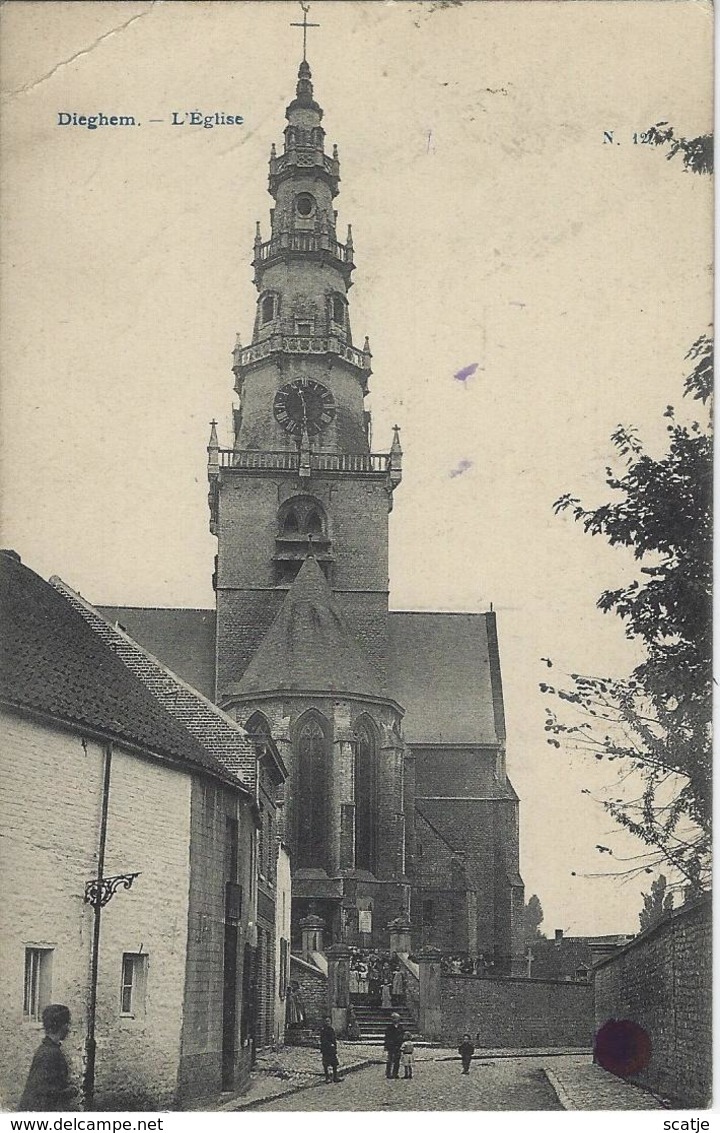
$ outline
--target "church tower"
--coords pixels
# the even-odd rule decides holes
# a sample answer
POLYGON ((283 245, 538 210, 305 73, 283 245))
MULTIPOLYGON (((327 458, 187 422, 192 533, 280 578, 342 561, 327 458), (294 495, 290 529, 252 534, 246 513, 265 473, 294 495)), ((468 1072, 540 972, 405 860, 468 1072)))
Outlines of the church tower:
POLYGON ((254 246, 254 278, 258 293, 251 344, 235 346, 233 368, 238 399, 232 450, 221 450, 213 432, 209 448, 211 479, 211 528, 219 539, 216 581, 218 616, 218 695, 243 672, 278 609, 282 597, 311 548, 342 609, 382 674, 387 653, 388 517, 393 491, 401 479, 401 451, 397 429, 386 453, 370 452, 370 414, 363 408, 372 367, 368 338, 360 350, 352 340, 349 294, 355 263, 350 225, 344 243, 339 240, 334 204, 341 176, 336 146, 326 154, 322 110, 314 99, 310 67, 301 62, 295 98, 287 108, 283 153, 270 156, 269 191, 273 198, 268 239, 264 240, 258 223, 254 246))
POLYGON ((284 833, 293 859, 293 916, 321 915, 333 939, 368 944, 383 939, 387 920, 409 912, 409 886, 405 870, 405 821, 414 804, 405 784, 406 750, 401 733, 402 710, 388 693, 388 516, 401 474, 402 455, 397 428, 385 453, 371 452, 369 414, 364 407, 372 365, 368 338, 360 349, 353 341, 349 296, 355 264, 351 227, 341 242, 335 205, 341 176, 337 148, 326 154, 322 110, 315 100, 309 64, 302 59, 294 98, 287 109, 282 153, 271 150, 268 188, 273 201, 266 240, 258 223, 251 262, 258 294, 251 343, 234 347, 233 370, 238 398, 232 448, 221 447, 213 424, 208 451, 211 530, 219 539, 215 579, 217 616, 216 689, 217 701, 249 729, 272 733, 289 771, 284 833))

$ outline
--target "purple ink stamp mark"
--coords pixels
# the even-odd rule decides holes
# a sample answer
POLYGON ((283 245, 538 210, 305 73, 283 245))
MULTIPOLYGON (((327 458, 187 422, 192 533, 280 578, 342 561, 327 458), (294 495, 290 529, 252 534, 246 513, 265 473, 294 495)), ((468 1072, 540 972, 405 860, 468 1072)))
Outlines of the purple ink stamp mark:
POLYGON ((652 1052, 652 1044, 650 1036, 641 1025, 631 1020, 618 1020, 611 1018, 600 1027, 595 1036, 593 1061, 617 1076, 628 1077, 641 1073, 649 1064, 652 1052))
POLYGON ((456 468, 455 468, 449 472, 450 478, 458 477, 472 467, 473 461, 463 458, 459 462, 456 468))
POLYGON ((454 379, 461 382, 464 382, 474 375, 478 368, 479 363, 475 362, 464 367, 454 374, 454 379))

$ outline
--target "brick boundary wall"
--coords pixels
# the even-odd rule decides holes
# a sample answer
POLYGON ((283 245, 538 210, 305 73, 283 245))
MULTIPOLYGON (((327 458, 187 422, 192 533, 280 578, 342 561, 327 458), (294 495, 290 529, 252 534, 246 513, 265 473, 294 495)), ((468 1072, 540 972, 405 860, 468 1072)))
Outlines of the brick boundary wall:
POLYGON ((440 984, 441 1036, 436 1036, 454 1046, 458 1044, 464 1032, 469 1032, 478 1047, 490 1048, 574 1047, 587 1048, 592 1046, 594 1022, 592 985, 571 982, 527 979, 513 977, 497 978, 442 975, 440 984))
POLYGON ((652 1051, 649 1068, 634 1079, 673 1101, 690 1106, 709 1106, 711 1098, 712 1068, 711 1002, 712 976, 711 928, 712 922, 710 895, 667 915, 656 925, 598 964, 595 970, 595 1015, 598 1028, 610 1018, 631 1020, 641 1025, 650 1035, 652 1051))

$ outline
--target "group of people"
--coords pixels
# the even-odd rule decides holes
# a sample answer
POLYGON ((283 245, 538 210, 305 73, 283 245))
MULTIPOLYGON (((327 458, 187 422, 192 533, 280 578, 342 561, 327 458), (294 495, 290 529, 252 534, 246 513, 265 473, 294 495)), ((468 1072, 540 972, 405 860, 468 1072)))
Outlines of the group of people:
POLYGON ((410 1032, 403 1027, 400 1020, 400 1015, 396 1012, 392 1012, 391 1021, 385 1029, 384 1040, 384 1049, 386 1053, 386 1079, 399 1079, 399 1069, 402 1061, 404 1079, 412 1079, 414 1062, 414 1046, 410 1032))
MULTIPOLYGON (((20 1110, 26 1112, 60 1112, 74 1108, 78 1091, 71 1083, 68 1064, 61 1046, 70 1029, 71 1019, 69 1010, 65 1005, 53 1004, 43 1009, 42 1018, 45 1036, 34 1056, 20 1104, 20 1110)), ((404 1079, 413 1079, 414 1047, 410 1031, 403 1027, 398 1012, 393 1012, 384 1036, 384 1048, 386 1055, 386 1079, 398 1079, 401 1064, 404 1079)), ((322 1063, 326 1082, 341 1083, 337 1049, 337 1035, 328 1016, 320 1032, 319 1041, 322 1063)), ((475 1049, 469 1034, 465 1034, 458 1048, 463 1068, 463 1074, 468 1074, 475 1049)))
POLYGON ((349 982, 350 997, 362 998, 366 996, 370 1006, 376 1006, 388 1010, 403 1003, 405 999, 405 978, 400 961, 395 953, 382 954, 375 952, 364 953, 358 949, 354 949, 350 959, 349 982))
POLYGON ((441 969, 444 973, 452 975, 465 975, 488 976, 494 974, 495 964, 493 957, 482 955, 475 957, 465 954, 457 954, 449 956, 442 956, 440 960, 441 969))
MULTIPOLYGON (((388 1080, 398 1079, 401 1065, 404 1080, 413 1079, 414 1055, 414 1045, 410 1031, 402 1025, 400 1015, 394 1011, 384 1033, 384 1050, 386 1055, 385 1074, 388 1080)), ((326 1083, 332 1082, 337 1083, 341 1082, 337 1049, 337 1035, 328 1016, 320 1032, 320 1051, 326 1083)), ((458 1048, 463 1074, 469 1074, 470 1066, 475 1050, 470 1034, 466 1033, 458 1048)))
POLYGON ((285 1005, 286 1025, 288 1029, 299 1028, 304 1026, 306 1017, 304 1004, 298 981, 291 981, 287 987, 285 993, 285 1005))

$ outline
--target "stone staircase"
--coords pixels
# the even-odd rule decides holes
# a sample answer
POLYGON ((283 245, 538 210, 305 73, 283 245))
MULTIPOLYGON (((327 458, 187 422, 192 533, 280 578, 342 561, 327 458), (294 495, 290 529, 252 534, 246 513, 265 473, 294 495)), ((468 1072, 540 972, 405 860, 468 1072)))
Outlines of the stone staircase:
MULTIPOLYGON (((353 1009, 360 1033, 360 1040, 355 1040, 364 1045, 383 1046, 385 1029, 390 1022, 392 1011, 353 1002, 353 1009)), ((411 1033, 413 1043, 417 1046, 424 1046, 431 1045, 424 1041, 410 1012, 404 1005, 391 1009, 400 1015, 400 1021, 403 1027, 411 1033)))

